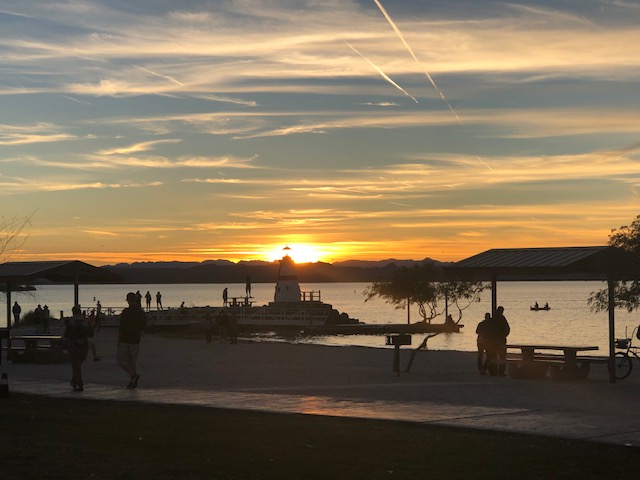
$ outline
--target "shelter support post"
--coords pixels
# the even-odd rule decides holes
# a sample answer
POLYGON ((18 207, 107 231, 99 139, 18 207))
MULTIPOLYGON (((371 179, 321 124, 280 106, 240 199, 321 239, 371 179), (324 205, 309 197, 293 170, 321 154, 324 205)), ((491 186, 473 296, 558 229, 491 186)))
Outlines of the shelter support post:
MULTIPOLYGON (((6 329, 7 349, 7 359, 9 359, 11 348, 11 328, 12 310, 11 299, 12 283, 10 279, 6 283, 6 289, 7 311, 7 325, 6 329)), ((0 336, 0 365, 2 360, 2 336, 0 336)))
POLYGON ((609 376, 610 374, 609 383, 616 383, 615 370, 615 305, 616 307, 615 298, 615 289, 616 283, 610 275, 608 278, 608 312, 609 334, 609 376))
POLYGON ((497 309, 497 276, 492 274, 491 279, 491 308, 492 316, 496 314, 495 313, 497 309))
POLYGON ((77 277, 76 278, 74 282, 74 306, 78 306, 79 304, 79 281, 77 277))

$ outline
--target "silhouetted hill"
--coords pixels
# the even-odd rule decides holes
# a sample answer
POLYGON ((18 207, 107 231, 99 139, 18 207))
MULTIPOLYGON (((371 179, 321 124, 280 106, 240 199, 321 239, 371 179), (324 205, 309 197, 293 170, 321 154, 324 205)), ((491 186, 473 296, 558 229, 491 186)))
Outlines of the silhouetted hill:
MULTIPOLYGON (((138 262, 131 264, 124 263, 103 267, 122 276, 123 282, 132 284, 167 283, 243 283, 249 275, 253 283, 275 283, 277 278, 279 262, 252 261, 235 263, 225 260, 209 260, 201 263, 185 262, 138 262)), ((331 264, 321 262, 296 264, 298 278, 301 283, 336 282, 371 282, 389 279, 393 271, 404 266, 410 267, 414 265, 433 261, 429 259, 419 261, 391 259, 377 262, 363 261, 350 261, 331 264)), ((442 265, 442 262, 434 262, 442 265)))

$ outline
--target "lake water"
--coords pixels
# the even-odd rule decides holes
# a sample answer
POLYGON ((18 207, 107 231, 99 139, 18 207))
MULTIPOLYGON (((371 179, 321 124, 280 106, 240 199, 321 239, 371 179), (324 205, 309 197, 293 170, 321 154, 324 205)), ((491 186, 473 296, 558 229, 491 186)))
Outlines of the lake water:
MULTIPOLYGON (((608 353, 608 312, 592 313, 587 303, 590 292, 606 287, 602 282, 566 282, 502 282, 497 285, 498 303, 505 307, 505 314, 511 326, 510 343, 586 344, 600 346, 600 354, 608 353), (541 306, 548 302, 551 307, 551 311, 531 311, 529 307, 537 301, 541 306)), ((222 304, 222 291, 227 286, 230 297, 244 297, 245 284, 195 284, 121 285, 80 285, 79 301, 83 308, 93 308, 99 299, 104 310, 110 307, 120 309, 126 306, 125 297, 128 291, 139 291, 144 295, 148 290, 153 295, 152 307, 155 307, 155 293, 161 291, 163 307, 177 307, 184 301, 186 306, 218 306, 222 304)), ((362 292, 368 287, 368 283, 316 283, 300 285, 303 291, 320 291, 322 300, 342 312, 365 323, 407 323, 407 310, 395 310, 379 298, 366 302, 362 292)), ((428 349, 440 350, 475 351, 475 327, 491 306, 491 292, 486 290, 480 302, 472 305, 463 313, 461 333, 439 335, 429 340, 428 349)), ((53 317, 59 318, 61 309, 69 316, 73 300, 73 287, 69 285, 42 285, 34 292, 12 292, 12 299, 22 306, 23 314, 33 310, 39 304, 48 306, 53 317)), ((385 348, 385 336, 369 335, 349 335, 343 336, 303 337, 287 341, 333 345, 355 345, 385 348)), ((640 315, 636 313, 629 314, 623 310, 616 310, 616 337, 621 338, 640 323, 640 315)), ((263 305, 273 300, 274 284, 258 284, 251 285, 255 305, 263 305)), ((419 320, 415 305, 410 312, 412 323, 419 320)), ((424 335, 413 335, 413 345, 417 347, 424 335)), ((0 327, 6 326, 6 319, 2 316, 0 327)))

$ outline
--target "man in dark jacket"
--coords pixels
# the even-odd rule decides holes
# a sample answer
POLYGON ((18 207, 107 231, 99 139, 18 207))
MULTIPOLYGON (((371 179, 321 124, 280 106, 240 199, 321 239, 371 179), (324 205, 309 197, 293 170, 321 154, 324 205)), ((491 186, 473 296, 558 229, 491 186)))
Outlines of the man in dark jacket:
POLYGON ((140 376, 137 372, 136 368, 136 364, 139 352, 139 346, 142 332, 145 328, 146 318, 135 293, 129 292, 126 298, 129 306, 122 311, 120 318, 118 342, 117 361, 118 365, 130 375, 130 381, 127 387, 129 389, 136 389, 140 376))
POLYGON ((498 374, 500 376, 505 376, 506 365, 507 337, 510 333, 510 327, 504 315, 504 307, 499 306, 491 320, 489 332, 489 356, 492 360, 489 370, 492 375, 498 374))

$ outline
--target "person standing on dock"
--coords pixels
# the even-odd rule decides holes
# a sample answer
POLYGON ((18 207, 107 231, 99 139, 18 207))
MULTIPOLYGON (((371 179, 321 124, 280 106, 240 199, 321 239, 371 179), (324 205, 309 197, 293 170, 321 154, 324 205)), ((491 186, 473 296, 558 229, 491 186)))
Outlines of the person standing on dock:
POLYGON ((163 310, 162 303, 162 296, 159 290, 156 295, 156 298, 157 310, 163 310))
POLYGON ((223 291, 222 297, 223 299, 223 306, 226 307, 228 303, 228 288, 225 287, 223 291))
POLYGON ((251 279, 251 278, 248 274, 246 277, 245 288, 246 296, 247 298, 251 297, 252 292, 251 279))
POLYGON ((151 297, 150 291, 147 291, 145 295, 146 304, 146 308, 147 312, 149 312, 151 307, 152 295, 151 297))
POLYGON ((117 356, 117 363, 130 377, 130 381, 126 388, 133 389, 137 387, 140 376, 137 371, 136 366, 139 351, 140 339, 146 323, 146 316, 139 303, 135 293, 129 292, 126 297, 129 306, 123 310, 120 316, 117 356))

